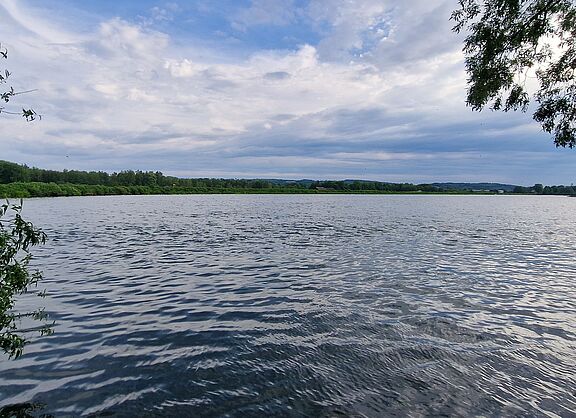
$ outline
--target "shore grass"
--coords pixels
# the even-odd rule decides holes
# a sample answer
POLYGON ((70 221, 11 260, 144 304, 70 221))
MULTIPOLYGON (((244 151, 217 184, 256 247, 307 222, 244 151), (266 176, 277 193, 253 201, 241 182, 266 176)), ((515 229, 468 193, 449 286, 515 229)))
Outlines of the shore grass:
MULTIPOLYGON (((93 185, 62 183, 20 182, 0 184, 0 198, 58 197, 71 196, 95 196, 118 195, 163 195, 186 194, 365 194, 470 194, 470 192, 456 191, 440 191, 436 192, 424 191, 390 191, 368 190, 338 190, 283 187, 263 188, 225 188, 221 187, 207 188, 172 186, 115 186, 93 185)), ((472 193, 474 194, 494 194, 486 191, 486 193, 472 193)))

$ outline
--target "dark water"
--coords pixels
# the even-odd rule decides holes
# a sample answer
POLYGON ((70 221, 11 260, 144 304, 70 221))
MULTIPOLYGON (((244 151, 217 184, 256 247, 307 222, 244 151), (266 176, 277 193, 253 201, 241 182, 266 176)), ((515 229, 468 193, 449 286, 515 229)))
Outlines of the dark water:
POLYGON ((36 252, 49 296, 42 301, 57 323, 53 337, 36 338, 19 361, 0 360, 0 405, 31 403, 45 406, 35 413, 62 416, 370 416, 576 416, 576 199, 560 197, 456 196, 197 196, 69 198, 26 200, 25 213, 49 233, 50 243, 36 252))

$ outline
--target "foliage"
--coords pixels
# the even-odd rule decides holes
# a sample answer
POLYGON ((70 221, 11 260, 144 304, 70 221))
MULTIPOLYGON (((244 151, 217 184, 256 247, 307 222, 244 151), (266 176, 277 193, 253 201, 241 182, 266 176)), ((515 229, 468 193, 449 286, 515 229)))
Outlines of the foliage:
MULTIPOLYGON (((141 195, 158 194, 248 194, 265 193, 269 194, 340 193, 466 193, 482 191, 488 193, 496 193, 500 186, 492 184, 473 184, 462 183, 456 188, 448 186, 455 184, 423 184, 395 183, 355 180, 333 181, 323 181, 301 180, 297 181, 252 179, 179 178, 164 175, 160 172, 122 171, 120 173, 92 172, 69 170, 59 171, 38 169, 0 160, 0 198, 56 197, 61 196, 141 195)), ((532 187, 517 186, 513 192, 513 185, 506 191, 515 193, 544 194, 576 194, 576 186, 545 186, 538 184, 532 187)))
POLYGON ((569 195, 571 196, 576 195, 576 186, 571 185, 571 186, 558 185, 548 186, 544 186, 541 184, 536 184, 531 187, 515 186, 513 193, 528 194, 551 195, 569 195))
MULTIPOLYGON (((7 110, 4 106, 0 106, 0 113, 11 114, 15 115, 20 114, 28 121, 32 121, 38 118, 42 118, 35 111, 31 109, 25 109, 24 107, 20 113, 7 110)), ((27 91, 16 91, 13 87, 9 86, 4 90, 0 90, 0 102, 9 103, 15 96, 31 92, 33 90, 27 91)), ((6 69, 0 69, 0 85, 7 84, 9 78, 12 74, 6 69)), ((8 57, 8 50, 0 44, 0 58, 7 59, 8 57)))
POLYGON ((431 185, 398 184, 368 181, 291 181, 251 179, 180 178, 167 176, 160 172, 148 172, 128 170, 110 174, 104 172, 68 170, 60 171, 38 169, 0 160, 0 197, 15 197, 19 198, 32 197, 140 194, 180 194, 203 193, 309 193, 332 192, 356 192, 360 193, 381 192, 437 192, 441 190, 431 185))
POLYGON ((468 81, 467 104, 477 111, 489 106, 494 110, 527 110, 532 99, 538 104, 533 118, 540 123, 544 131, 552 134, 557 147, 576 147, 576 87, 574 83, 576 64, 576 7, 572 0, 459 0, 460 8, 453 12, 452 18, 456 23, 453 29, 457 32, 466 31, 468 35, 464 43, 468 81), (530 71, 535 71, 538 88, 531 99, 527 83, 531 78, 530 71))
MULTIPOLYGON (((31 258, 30 247, 45 243, 46 239, 45 233, 21 217, 21 203, 17 205, 7 202, 0 206, 0 347, 11 358, 16 358, 20 356, 27 341, 23 335, 23 330, 18 328, 22 319, 41 321, 42 325, 37 330, 43 335, 51 333, 51 327, 45 324, 45 315, 42 309, 31 312, 19 313, 14 311, 15 303, 15 297, 28 292, 31 287, 36 286, 41 277, 41 273, 37 271, 30 272, 29 267, 29 262, 31 258)), ((39 297, 44 295, 40 292, 39 297)))

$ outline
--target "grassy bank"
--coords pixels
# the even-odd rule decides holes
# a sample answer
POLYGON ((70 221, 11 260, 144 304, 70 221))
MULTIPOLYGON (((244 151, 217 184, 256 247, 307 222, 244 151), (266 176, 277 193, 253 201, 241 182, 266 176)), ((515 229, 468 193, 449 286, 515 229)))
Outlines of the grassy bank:
POLYGON ((117 195, 149 195, 172 194, 416 194, 462 194, 462 192, 454 191, 448 192, 444 191, 440 192, 394 191, 362 190, 339 190, 295 188, 286 187, 250 188, 216 187, 212 188, 204 187, 158 186, 116 186, 94 185, 64 183, 22 182, 14 182, 16 183, 0 184, 0 197, 5 198, 56 197, 63 196, 94 196, 117 195))

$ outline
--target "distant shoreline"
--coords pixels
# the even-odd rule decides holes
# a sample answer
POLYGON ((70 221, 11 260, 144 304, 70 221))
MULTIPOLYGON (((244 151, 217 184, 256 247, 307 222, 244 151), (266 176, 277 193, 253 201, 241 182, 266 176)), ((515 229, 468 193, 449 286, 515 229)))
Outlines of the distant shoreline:
POLYGON ((531 187, 489 182, 463 183, 432 183, 428 184, 398 183, 354 179, 334 180, 317 180, 307 179, 295 180, 273 179, 213 178, 181 178, 165 175, 159 171, 139 171, 127 170, 115 172, 67 170, 59 171, 42 169, 0 160, 0 198, 56 197, 63 196, 136 195, 214 194, 358 194, 367 195, 408 194, 412 195, 427 194, 452 195, 497 195, 504 194, 527 195, 576 195, 576 186, 545 186, 538 183, 531 187))
POLYGON ((495 191, 467 191, 463 190, 413 191, 349 190, 313 189, 283 187, 271 188, 190 188, 165 186, 161 187, 139 186, 107 186, 64 183, 65 184, 53 183, 28 182, 30 183, 14 183, 0 184, 0 198, 30 198, 53 197, 98 196, 145 195, 201 195, 232 194, 239 195, 246 194, 289 195, 393 195, 536 195, 532 193, 503 193, 495 191))

